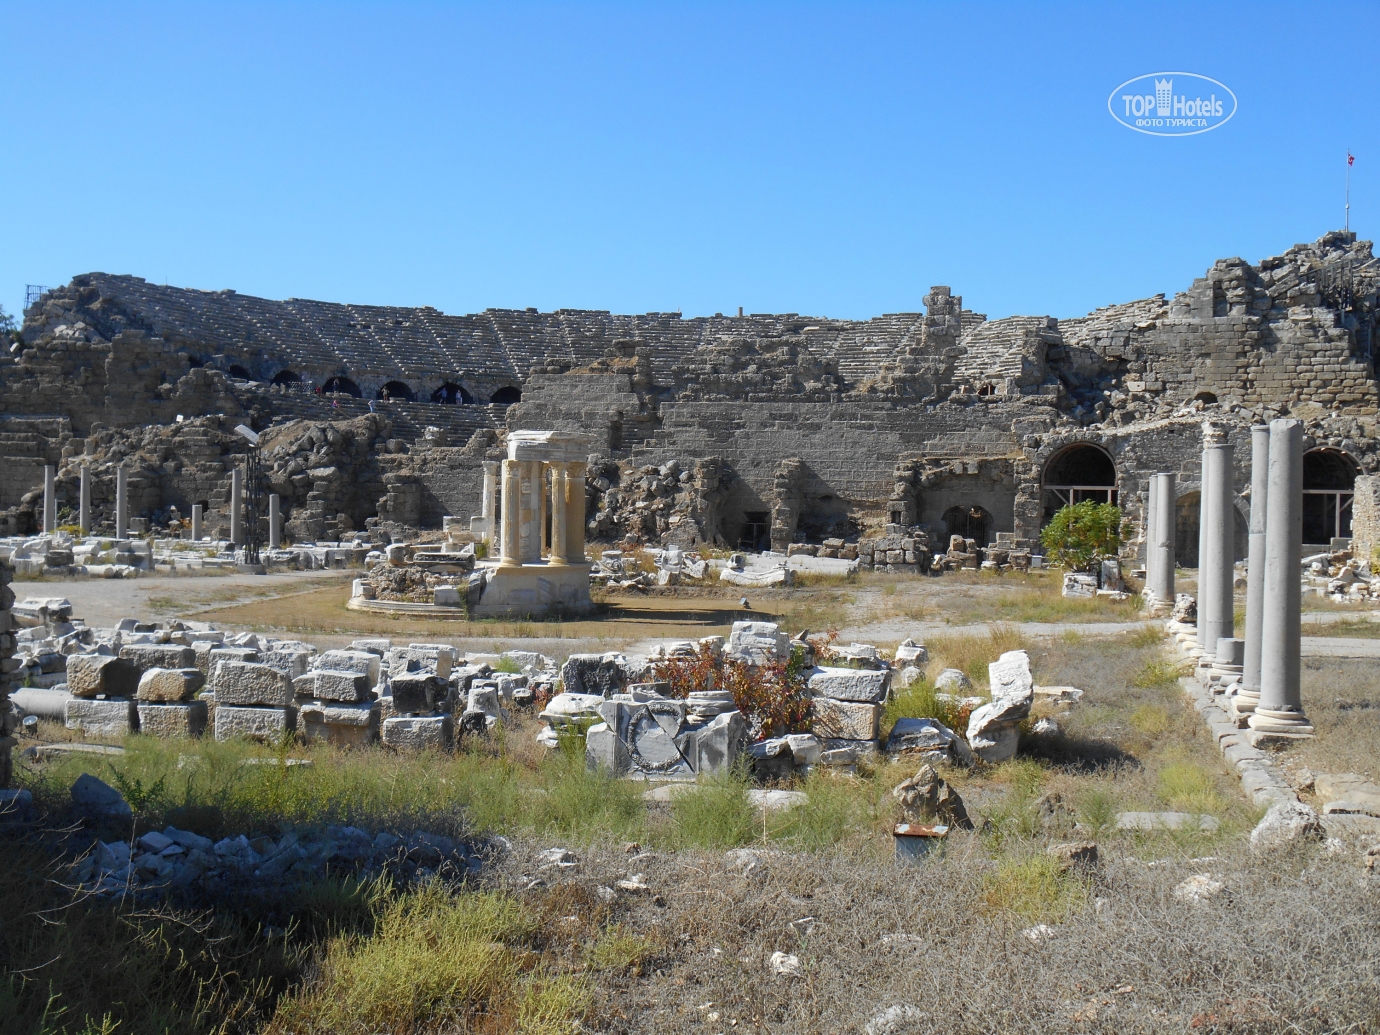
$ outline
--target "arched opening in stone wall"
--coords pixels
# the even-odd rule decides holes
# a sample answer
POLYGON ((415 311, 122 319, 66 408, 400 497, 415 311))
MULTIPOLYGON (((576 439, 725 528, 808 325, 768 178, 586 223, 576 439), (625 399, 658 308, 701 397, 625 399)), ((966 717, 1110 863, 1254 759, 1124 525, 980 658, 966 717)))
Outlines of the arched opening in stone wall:
MULTIPOLYGON (((967 539, 972 538, 978 546, 988 546, 992 528, 992 516, 980 506, 967 506, 961 505, 949 508, 942 517, 947 535, 959 535, 967 539)), ((947 548, 947 542, 940 544, 942 548, 947 548)))
POLYGON ((337 375, 327 379, 321 389, 323 394, 345 394, 357 398, 362 398, 362 393, 357 384, 347 377, 337 375))
MULTIPOLYGON (((1178 496, 1176 503, 1175 552, 1176 566, 1184 568, 1197 568, 1199 563, 1199 544, 1201 495, 1197 490, 1178 496)), ((1238 506, 1232 505, 1234 532, 1234 561, 1245 560, 1248 554, 1249 542, 1249 523, 1247 517, 1238 506)))
POLYGON ((521 401, 521 390, 512 386, 505 386, 494 393, 491 397, 491 403, 499 405, 511 405, 521 401))
POLYGON ((770 548, 771 515, 769 511, 744 511, 743 522, 737 548, 741 550, 764 551, 770 548))
POLYGON ((396 380, 390 380, 382 385, 376 394, 376 399, 385 400, 396 400, 415 401, 415 396, 411 388, 406 383, 396 380))
POLYGON ((454 404, 472 404, 474 400, 473 396, 460 384, 448 381, 436 389, 431 395, 431 403, 454 405, 454 404))
POLYGON ((229 376, 244 380, 251 380, 253 379, 248 369, 239 364, 232 364, 228 370, 229 376))
POLYGON ((284 369, 275 374, 271 383, 277 385, 300 384, 302 379, 297 373, 289 369, 284 369))
POLYGON ((1356 468, 1354 461, 1342 451, 1331 449, 1317 449, 1304 454, 1303 462, 1303 543, 1327 547, 1333 537, 1350 538, 1352 530, 1352 508, 1356 468))
POLYGON ((1042 495, 1043 505, 1042 526, 1048 524, 1061 507, 1090 500, 1099 503, 1117 503, 1116 468, 1111 456, 1102 448, 1088 443, 1079 443, 1067 447, 1054 455, 1046 465, 1042 481, 1042 495))

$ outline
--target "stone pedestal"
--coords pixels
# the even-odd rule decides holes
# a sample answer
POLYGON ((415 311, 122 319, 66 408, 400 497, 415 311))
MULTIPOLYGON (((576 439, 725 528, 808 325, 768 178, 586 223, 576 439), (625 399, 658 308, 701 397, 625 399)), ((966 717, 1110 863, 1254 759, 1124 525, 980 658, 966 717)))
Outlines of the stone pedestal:
POLYGON ((128 482, 127 471, 123 464, 116 469, 116 496, 115 539, 124 540, 128 538, 129 505, 128 500, 128 482))
POLYGON ((90 534, 91 489, 90 470, 89 465, 83 465, 80 469, 79 516, 78 522, 80 533, 83 537, 90 534))
POLYGON ((1250 728, 1260 733, 1310 734, 1314 731, 1301 708, 1300 681, 1300 639, 1301 627, 1300 572, 1302 528, 1302 424, 1299 420, 1277 419, 1270 423, 1264 579, 1261 631, 1260 698, 1249 720, 1250 728))
POLYGON ((231 485, 229 501, 230 515, 230 542, 238 547, 244 544, 242 521, 243 471, 236 466, 231 473, 231 485))
POLYGON ((1239 716, 1253 712, 1260 697, 1261 663, 1261 638, 1263 617, 1267 542, 1267 511, 1269 476, 1270 429, 1267 425, 1252 426, 1251 505, 1249 523, 1248 572, 1245 631, 1246 644, 1241 687, 1234 700, 1235 713, 1239 716))
POLYGON ((44 467, 43 530, 46 535, 56 532, 57 522, 56 492, 55 479, 56 472, 54 466, 48 465, 44 467))

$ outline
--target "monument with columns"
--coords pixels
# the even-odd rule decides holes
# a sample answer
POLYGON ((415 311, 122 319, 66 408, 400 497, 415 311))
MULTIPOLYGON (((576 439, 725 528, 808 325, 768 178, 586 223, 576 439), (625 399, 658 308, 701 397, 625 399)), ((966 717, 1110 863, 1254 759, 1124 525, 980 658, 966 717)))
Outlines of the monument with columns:
POLYGON ((512 431, 507 440, 508 455, 491 475, 486 465, 483 524, 490 531, 491 558, 496 555, 497 564, 490 568, 480 601, 471 612, 483 617, 514 617, 544 614, 554 609, 577 613, 590 610, 589 577, 590 566, 585 559, 585 470, 592 439, 584 435, 553 431, 512 431), (492 491, 490 478, 497 480, 497 493, 492 491))

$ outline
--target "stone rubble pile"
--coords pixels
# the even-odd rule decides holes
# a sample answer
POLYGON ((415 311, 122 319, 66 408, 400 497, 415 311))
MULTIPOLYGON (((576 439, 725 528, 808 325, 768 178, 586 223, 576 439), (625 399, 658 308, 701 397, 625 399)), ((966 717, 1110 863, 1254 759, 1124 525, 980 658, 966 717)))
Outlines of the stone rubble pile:
POLYGON ((376 742, 403 749, 449 748, 458 732, 483 733, 504 716, 507 707, 527 707, 550 696, 558 677, 552 660, 527 651, 465 655, 446 643, 395 645, 388 639, 356 639, 348 649, 319 652, 311 644, 252 633, 228 634, 206 623, 179 620, 147 624, 128 617, 110 628, 91 628, 75 617, 66 599, 44 598, 21 602, 17 614, 21 625, 14 668, 26 686, 15 702, 27 713, 64 720, 69 728, 100 738, 140 732, 158 736, 199 736, 209 728, 219 740, 242 736, 272 743, 291 731, 306 740, 356 747, 376 742))

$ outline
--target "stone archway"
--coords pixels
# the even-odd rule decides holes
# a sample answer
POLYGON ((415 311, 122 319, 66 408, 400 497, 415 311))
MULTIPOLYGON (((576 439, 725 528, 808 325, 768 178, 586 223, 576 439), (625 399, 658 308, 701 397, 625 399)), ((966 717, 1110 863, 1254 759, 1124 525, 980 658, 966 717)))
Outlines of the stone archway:
POLYGON ((1332 538, 1350 538, 1352 531, 1352 509, 1357 468, 1351 457, 1340 450, 1323 448, 1310 451, 1303 456, 1303 543, 1327 548, 1332 538))
POLYGON ((1061 507, 1090 500, 1095 502, 1116 504, 1118 500, 1117 471, 1111 455, 1101 447, 1085 441, 1068 445, 1053 455, 1045 466, 1041 481, 1042 516, 1040 525, 1047 525, 1061 507))
MULTIPOLYGON (((979 547, 987 547, 992 532, 993 522, 992 515, 980 506, 970 506, 960 505, 949 508, 942 516, 947 536, 958 535, 966 539, 973 539, 979 547)), ((941 546, 947 549, 947 542, 941 546)))

